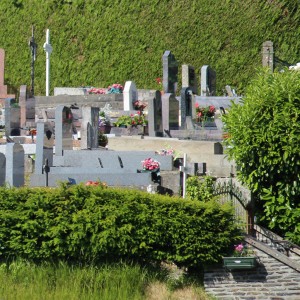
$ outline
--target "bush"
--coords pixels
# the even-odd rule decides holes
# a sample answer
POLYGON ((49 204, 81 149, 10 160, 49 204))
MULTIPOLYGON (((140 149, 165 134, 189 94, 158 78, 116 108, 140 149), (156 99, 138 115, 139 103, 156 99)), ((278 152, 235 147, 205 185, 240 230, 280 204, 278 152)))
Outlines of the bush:
POLYGON ((0 229, 0 241, 3 257, 18 257, 37 260, 54 260, 65 259, 86 262, 106 260, 111 261, 123 259, 136 260, 145 260, 149 262, 171 261, 179 265, 190 266, 200 266, 205 263, 218 262, 239 234, 234 221, 232 207, 228 205, 220 205, 214 202, 201 203, 131 190, 108 189, 102 186, 89 186, 77 185, 70 187, 63 185, 57 189, 39 188, 32 189, 26 188, 11 189, 5 188, 0 188, 0 220, 2 225, 0 229))
POLYGON ((206 201, 210 201, 213 197, 213 190, 214 192, 213 183, 213 178, 209 176, 200 177, 198 176, 192 176, 186 179, 186 188, 187 198, 191 200, 206 201))
POLYGON ((233 104, 228 114, 224 116, 225 125, 229 136, 225 141, 229 157, 235 161, 239 169, 239 178, 255 193, 259 200, 256 206, 261 209, 256 213, 262 215, 261 220, 266 221, 268 225, 280 234, 284 234, 296 243, 300 243, 300 187, 299 183, 300 177, 299 167, 300 157, 299 145, 300 141, 300 72, 286 70, 282 72, 271 73, 266 70, 260 72, 248 89, 246 95, 243 99, 241 104, 233 104))

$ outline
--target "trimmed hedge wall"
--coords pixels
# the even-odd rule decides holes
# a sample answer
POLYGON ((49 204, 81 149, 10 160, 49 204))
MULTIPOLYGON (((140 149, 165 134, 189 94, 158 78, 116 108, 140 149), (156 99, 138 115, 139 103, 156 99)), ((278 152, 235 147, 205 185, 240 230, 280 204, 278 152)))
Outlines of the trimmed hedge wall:
MULTIPOLYGON (((87 86, 104 87, 117 82, 123 84, 128 80, 134 81, 139 89, 148 88, 158 88, 155 78, 162 77, 162 56, 165 50, 172 51, 179 63, 179 68, 183 63, 195 66, 199 85, 200 68, 204 65, 209 65, 216 70, 218 95, 222 95, 226 84, 231 85, 241 95, 248 83, 262 63, 262 45, 264 41, 270 40, 274 42, 275 55, 280 60, 274 60, 276 64, 280 63, 294 64, 298 62, 300 54, 299 25, 300 13, 298 1, 284 0, 215 0, 211 1, 203 0, 192 1, 176 0, 157 1, 141 0, 104 1, 96 0, 0 0, 0 48, 4 48, 6 52, 5 81, 11 92, 18 92, 21 85, 25 84, 29 87, 31 83, 30 76, 31 58, 28 42, 31 36, 31 26, 35 25, 35 39, 38 46, 35 64, 35 95, 45 95, 45 54, 43 47, 45 40, 45 30, 49 27, 52 46, 50 80, 52 95, 54 87, 66 87, 87 86)), ((181 69, 179 69, 179 89, 181 85, 181 69)))
POLYGON ((66 259, 84 262, 126 259, 154 261, 167 260, 188 267, 217 262, 225 252, 230 250, 239 233, 234 222, 232 206, 226 205, 220 205, 215 202, 204 203, 157 195, 151 195, 141 191, 110 189, 99 187, 77 185, 70 187, 63 185, 57 189, 42 188, 0 188, 0 258, 19 257, 37 260, 51 260, 66 259))

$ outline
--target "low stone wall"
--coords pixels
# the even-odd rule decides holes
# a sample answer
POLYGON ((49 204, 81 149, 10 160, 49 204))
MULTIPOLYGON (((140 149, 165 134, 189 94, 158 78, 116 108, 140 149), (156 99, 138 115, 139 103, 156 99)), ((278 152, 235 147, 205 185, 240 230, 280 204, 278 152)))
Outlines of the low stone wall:
POLYGON ((259 264, 257 268, 253 270, 234 270, 230 271, 226 270, 221 266, 215 266, 206 268, 204 275, 204 285, 207 293, 214 296, 218 299, 228 300, 237 299, 241 299, 254 300, 258 299, 263 300, 287 300, 285 299, 293 300, 300 299, 300 273, 280 262, 271 256, 255 248, 254 249, 257 255, 259 264))

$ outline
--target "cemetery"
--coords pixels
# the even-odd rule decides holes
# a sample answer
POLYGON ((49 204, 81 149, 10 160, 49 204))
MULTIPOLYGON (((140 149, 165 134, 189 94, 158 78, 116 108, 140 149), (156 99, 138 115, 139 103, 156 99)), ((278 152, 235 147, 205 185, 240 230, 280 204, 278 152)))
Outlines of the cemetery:
MULTIPOLYGON (((122 187, 141 190, 153 194, 158 193, 185 197, 185 183, 188 176, 199 175, 212 175, 218 183, 235 182, 234 176, 236 172, 234 163, 228 161, 223 148, 223 141, 226 136, 221 116, 229 112, 232 103, 238 103, 242 100, 230 86, 225 87, 226 92, 224 96, 215 96, 217 73, 208 65, 202 66, 200 74, 196 75, 195 68, 189 65, 182 65, 182 89, 177 91, 178 75, 178 64, 173 53, 167 49, 162 56, 162 90, 152 90, 138 89, 134 81, 126 81, 124 85, 114 84, 109 88, 76 87, 55 87, 53 96, 49 95, 51 46, 49 30, 44 47, 46 54, 46 96, 29 93, 26 85, 21 85, 18 99, 13 95, 9 95, 4 84, 4 50, 0 48, 0 87, 1 121, 4 127, 2 141, 0 148, 0 185, 40 187, 57 187, 62 181, 71 186, 81 183, 101 182, 111 187, 122 187)), ((254 291, 258 294, 263 283, 269 282, 269 288, 265 287, 267 293, 271 295, 277 278, 281 278, 280 288, 287 294, 292 293, 283 286, 288 283, 293 284, 295 293, 299 293, 300 289, 299 283, 295 282, 300 270, 300 251, 296 245, 289 245, 290 258, 281 253, 284 246, 281 238, 255 225, 251 211, 252 199, 248 192, 243 208, 248 210, 246 215, 257 237, 252 237, 250 231, 245 239, 246 243, 258 253, 260 262, 253 271, 232 271, 220 266, 212 266, 204 272, 205 289, 215 295, 232 295, 235 284, 244 290, 251 284, 254 291), (284 280, 284 276, 289 276, 288 281, 284 280)))

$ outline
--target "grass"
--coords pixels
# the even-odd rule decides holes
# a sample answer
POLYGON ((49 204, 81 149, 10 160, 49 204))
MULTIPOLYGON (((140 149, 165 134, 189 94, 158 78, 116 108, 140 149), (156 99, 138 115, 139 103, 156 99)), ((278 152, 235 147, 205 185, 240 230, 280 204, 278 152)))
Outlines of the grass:
POLYGON ((38 265, 24 260, 18 260, 13 262, 0 264, 0 300, 8 300, 12 299, 17 300, 35 300, 39 299, 48 300, 78 300, 92 299, 113 300, 155 300, 176 300, 182 299, 205 300, 210 299, 205 293, 202 287, 194 282, 182 280, 182 277, 176 279, 166 275, 165 271, 159 271, 133 264, 127 264, 123 263, 115 264, 104 264, 100 266, 88 266, 70 265, 64 262, 56 264, 44 263, 38 265), (176 280, 181 283, 176 285, 176 280))

